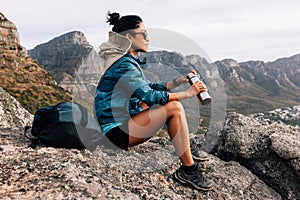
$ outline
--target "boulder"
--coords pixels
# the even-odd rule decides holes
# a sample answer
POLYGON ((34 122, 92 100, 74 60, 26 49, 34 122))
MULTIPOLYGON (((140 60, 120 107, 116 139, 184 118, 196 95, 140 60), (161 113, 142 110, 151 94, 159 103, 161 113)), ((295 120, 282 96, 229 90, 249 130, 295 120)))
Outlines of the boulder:
POLYGON ((9 128, 24 127, 27 125, 31 125, 31 124, 33 120, 33 115, 31 114, 21 106, 19 102, 5 91, 1 86, 0 89, 0 119, 1 123, 0 124, 0 128, 9 128))
POLYGON ((279 192, 284 199, 298 199, 300 196, 300 145, 300 134, 299 127, 295 126, 291 126, 284 124, 277 124, 267 125, 258 121, 251 117, 235 113, 230 113, 227 117, 223 128, 220 132, 219 138, 215 147, 212 152, 216 155, 224 160, 232 160, 238 162, 247 168, 255 174, 272 188, 279 192))

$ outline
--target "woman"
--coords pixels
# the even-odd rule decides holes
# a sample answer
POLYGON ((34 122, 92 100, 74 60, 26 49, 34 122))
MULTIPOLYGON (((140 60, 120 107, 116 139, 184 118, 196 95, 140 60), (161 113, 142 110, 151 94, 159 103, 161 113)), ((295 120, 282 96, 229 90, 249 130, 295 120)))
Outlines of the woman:
POLYGON ((207 159, 206 155, 200 152, 196 153, 192 155, 190 148, 188 127, 183 107, 179 101, 188 98, 196 96, 199 92, 207 90, 205 85, 201 82, 195 83, 185 91, 174 93, 169 92, 171 89, 188 82, 186 75, 168 82, 150 83, 145 77, 140 66, 143 62, 137 58, 138 52, 147 52, 149 40, 145 26, 141 18, 135 15, 129 15, 121 17, 118 13, 109 13, 107 18, 110 25, 114 25, 109 35, 109 41, 101 44, 99 53, 101 57, 105 59, 105 72, 101 78, 97 87, 97 94, 95 98, 95 112, 100 125, 105 135, 113 145, 122 149, 142 143, 150 139, 166 123, 168 127, 168 133, 173 142, 174 146, 182 165, 174 174, 175 179, 182 183, 188 183, 198 189, 205 190, 212 190, 213 184, 210 180, 206 179, 200 164, 194 161, 202 161, 207 159), (152 106, 157 104, 161 106, 152 106))

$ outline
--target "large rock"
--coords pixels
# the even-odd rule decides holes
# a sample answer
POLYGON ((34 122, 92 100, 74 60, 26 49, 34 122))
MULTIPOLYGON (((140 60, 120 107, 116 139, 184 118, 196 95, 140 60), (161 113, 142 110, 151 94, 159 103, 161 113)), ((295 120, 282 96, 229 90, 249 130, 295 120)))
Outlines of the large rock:
POLYGON ((244 199, 268 199, 276 200, 281 199, 280 195, 268 186, 256 176, 236 162, 225 162, 211 155, 208 164, 208 176, 215 181, 215 189, 208 192, 202 192, 182 185, 173 180, 172 175, 179 166, 178 158, 173 154, 174 149, 168 139, 162 138, 155 138, 144 144, 125 151, 113 152, 99 147, 92 153, 85 150, 81 151, 77 150, 48 148, 39 146, 35 149, 28 148, 29 140, 21 136, 23 130, 13 129, 0 129, 0 135, 2 139, 0 142, 1 157, 0 167, 2 171, 0 175, 0 194, 2 198, 25 199, 129 199, 231 199, 235 200, 244 199))
POLYGON ((23 108, 17 100, 11 96, 1 87, 0 88, 0 119, 1 123, 0 124, 0 128, 22 127, 24 127, 27 125, 31 125, 33 119, 33 115, 23 108))
POLYGON ((250 117, 235 113, 230 113, 227 118, 224 127, 220 134, 219 139, 214 150, 215 154, 225 160, 234 160, 246 167, 267 183, 271 187, 280 193, 284 199, 298 199, 300 195, 300 136, 299 127, 286 125, 287 124, 273 124, 268 126, 250 117))

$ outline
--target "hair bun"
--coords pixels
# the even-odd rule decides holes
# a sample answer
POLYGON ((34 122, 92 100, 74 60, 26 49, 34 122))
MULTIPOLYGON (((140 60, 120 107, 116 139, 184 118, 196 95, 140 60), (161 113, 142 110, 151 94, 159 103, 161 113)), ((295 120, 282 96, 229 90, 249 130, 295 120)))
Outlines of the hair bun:
POLYGON ((109 22, 109 25, 114 25, 118 22, 120 18, 120 14, 118 13, 114 13, 116 12, 112 13, 108 12, 107 15, 108 15, 107 18, 107 22, 109 22))

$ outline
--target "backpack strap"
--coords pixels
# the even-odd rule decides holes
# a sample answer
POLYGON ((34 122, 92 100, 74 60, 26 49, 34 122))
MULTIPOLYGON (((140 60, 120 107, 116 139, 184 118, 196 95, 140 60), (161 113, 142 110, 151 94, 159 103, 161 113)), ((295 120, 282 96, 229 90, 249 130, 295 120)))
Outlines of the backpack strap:
POLYGON ((88 123, 88 113, 87 108, 86 108, 80 104, 77 103, 78 106, 80 110, 82 115, 81 116, 80 125, 84 127, 86 127, 86 126, 88 123))
POLYGON ((24 136, 29 139, 31 140, 31 144, 28 146, 34 149, 38 144, 39 142, 39 138, 34 136, 31 134, 31 136, 28 136, 28 134, 29 130, 33 127, 29 126, 25 126, 24 131, 24 136))

